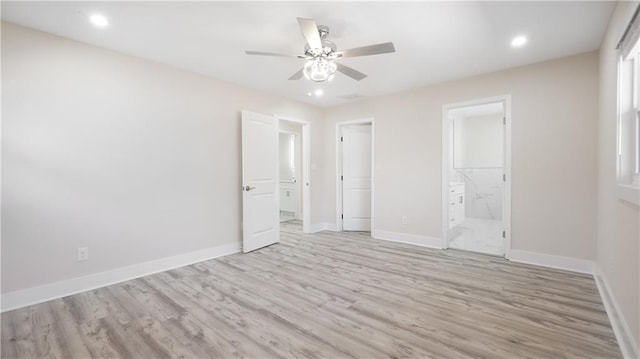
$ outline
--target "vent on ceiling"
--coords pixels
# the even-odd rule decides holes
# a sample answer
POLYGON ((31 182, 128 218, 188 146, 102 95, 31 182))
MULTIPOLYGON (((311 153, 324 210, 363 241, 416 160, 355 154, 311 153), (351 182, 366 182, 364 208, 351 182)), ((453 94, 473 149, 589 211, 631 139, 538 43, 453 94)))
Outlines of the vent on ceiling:
POLYGON ((348 94, 350 95, 338 96, 341 98, 348 100, 353 100, 361 98, 365 97, 363 96, 365 95, 357 94, 348 94))

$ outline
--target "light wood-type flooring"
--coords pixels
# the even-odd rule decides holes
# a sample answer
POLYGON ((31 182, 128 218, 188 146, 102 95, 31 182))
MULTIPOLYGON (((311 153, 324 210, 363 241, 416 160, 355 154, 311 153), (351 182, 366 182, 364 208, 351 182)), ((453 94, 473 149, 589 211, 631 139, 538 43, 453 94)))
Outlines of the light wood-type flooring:
POLYGON ((342 233, 324 232, 312 235, 301 234, 299 222, 282 223, 282 242, 248 254, 238 254, 216 259, 5 313, 1 317, 1 358, 116 358, 243 358, 510 358, 617 358, 621 356, 592 276, 513 263, 500 258, 449 250, 437 250, 372 239, 368 233, 342 233))

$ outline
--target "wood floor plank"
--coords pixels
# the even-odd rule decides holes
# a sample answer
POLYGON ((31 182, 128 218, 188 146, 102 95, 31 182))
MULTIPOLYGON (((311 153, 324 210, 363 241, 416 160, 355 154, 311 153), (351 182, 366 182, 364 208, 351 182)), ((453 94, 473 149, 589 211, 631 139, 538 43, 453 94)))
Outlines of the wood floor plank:
MULTIPOLYGON (((316 287, 311 291, 307 290, 313 286, 297 280, 285 276, 279 275, 269 277, 269 273, 253 271, 250 273, 256 275, 256 282, 259 283, 266 280, 271 282, 270 288, 264 290, 271 291, 271 287, 276 290, 273 295, 267 297, 286 302, 292 303, 296 306, 303 307, 305 302, 309 302, 317 305, 307 314, 314 315, 320 318, 344 318, 350 321, 347 325, 354 327, 360 326, 363 321, 362 318, 356 318, 352 315, 329 313, 326 309, 331 305, 343 308, 348 308, 355 304, 355 302, 351 303, 346 307, 342 303, 326 298, 333 296, 326 292, 322 295, 316 295, 324 290, 316 287), (299 283, 302 289, 292 286, 293 283, 299 283), (283 283, 279 282, 278 277, 285 279, 283 283)), ((418 339, 422 345, 428 344, 430 353, 421 354, 419 357, 427 357, 432 354, 438 357, 459 357, 456 353, 456 348, 452 349, 447 347, 438 341, 429 341, 429 336, 423 336, 418 339)), ((368 325, 364 327, 374 328, 379 331, 387 332, 392 329, 397 329, 388 327, 389 322, 377 316, 374 320, 380 320, 380 325, 368 325)), ((395 338, 401 338, 402 342, 395 344, 404 350, 407 347, 405 342, 408 338, 408 333, 406 332, 395 338)), ((302 321, 304 323, 314 323, 313 318, 302 321)), ((229 276, 233 276, 233 274, 223 271, 219 271, 229 276)), ((345 327, 344 320, 342 325, 337 325, 337 327, 345 327)), ((407 357, 406 353, 402 353, 401 357, 407 357)), ((420 346, 416 346, 416 351, 419 352, 420 346)), ((251 287, 252 283, 248 283, 247 287, 251 287)), ((207 263, 207 265, 214 265, 214 263, 207 263)), ((329 324, 329 327, 336 327, 336 326, 329 324)), ((371 338, 371 336, 365 336, 365 338, 371 338)), ((247 276, 242 279, 248 280, 247 276)))
POLYGON ((181 296, 185 294, 192 298, 193 302, 199 306, 199 310, 205 311, 223 321, 232 329, 243 334, 248 338, 273 354, 285 357, 293 357, 306 356, 298 350, 300 346, 294 343, 305 343, 310 340, 295 331, 286 331, 282 323, 274 320, 247 304, 236 291, 230 296, 230 292, 218 287, 214 289, 204 283, 194 282, 185 276, 180 282, 170 285, 163 283, 161 279, 148 278, 154 285, 173 296, 181 296))
MULTIPOLYGON (((17 347, 15 343, 16 339, 16 336, 14 332, 13 317, 19 312, 17 311, 7 313, 3 314, 0 323, 0 358, 17 358, 18 356, 17 347)), ((35 336, 32 340, 36 340, 35 336)))
POLYGON ((266 292, 261 293, 261 297, 269 298, 268 302, 249 291, 262 281, 253 281, 245 276, 238 277, 231 272, 225 272, 224 279, 216 282, 214 287, 237 291, 235 295, 240 295, 249 300, 275 314, 284 321, 288 321, 290 326, 298 326, 299 330, 310 335, 317 342, 323 341, 341 351, 343 356, 347 354, 352 357, 370 357, 385 353, 389 357, 408 357, 407 346, 400 340, 386 337, 372 328, 362 327, 342 317, 330 316, 318 316, 317 305, 309 306, 305 300, 289 296, 284 290, 273 291, 269 288, 265 288, 266 292), (369 338, 363 342, 362 338, 369 338))
MULTIPOLYGON (((55 341, 54 346, 60 347, 60 355, 52 356, 63 358, 89 356, 89 351, 80 332, 80 328, 70 313, 67 305, 63 299, 58 301, 51 301, 42 305, 35 306, 35 308, 43 312, 47 312, 46 318, 50 319, 43 327, 52 335, 50 341, 55 341)), ((48 357, 43 351, 38 357, 48 357)), ((36 341, 43 339, 39 336, 35 336, 36 341)))
MULTIPOLYGON (((592 311, 577 307, 573 307, 552 301, 543 302, 516 294, 506 296, 502 291, 493 293, 493 297, 485 294, 468 299, 468 295, 461 295, 457 293, 450 295, 444 294, 442 304, 449 306, 456 304, 471 307, 477 302, 483 303, 481 307, 477 305, 475 309, 481 310, 485 307, 497 309, 492 315, 503 315, 515 305, 522 309, 522 313, 526 313, 530 319, 536 321, 546 313, 550 312, 555 315, 549 319, 550 323, 562 327, 567 323, 571 323, 571 327, 564 329, 570 329, 582 323, 581 334, 596 332, 598 335, 609 330, 608 322, 600 322, 603 318, 597 315, 592 315, 592 311), (502 301, 508 297, 509 301, 502 301)), ((374 279, 386 289, 401 294, 411 293, 419 298, 438 298, 438 293, 423 291, 426 286, 415 287, 416 280, 403 282, 401 278, 395 278, 392 273, 383 273, 393 281, 388 281, 379 273, 369 270, 363 270, 364 280, 374 279)), ((347 266, 345 270, 357 273, 362 267, 347 266)), ((306 263, 313 262, 315 258, 307 256, 302 256, 302 260, 306 263)), ((339 267, 344 264, 332 260, 331 268, 339 267)), ((434 305, 433 301, 428 303, 422 302, 418 299, 414 299, 422 304, 429 305, 434 305)), ((297 256, 291 252, 286 257, 291 258, 297 256)))
POLYGON ((235 254, 1 314, 1 358, 371 358, 617 358, 621 355, 593 278, 587 275, 511 262, 497 257, 450 250, 440 250, 373 239, 365 232, 325 232, 303 235, 299 221, 281 223, 281 242, 247 254, 235 254))
POLYGON ((10 345, 14 347, 12 351, 16 353, 17 357, 29 358, 30 357, 38 357, 37 342, 34 337, 39 334, 35 332, 32 320, 30 319, 33 312, 28 309, 23 311, 17 311, 6 316, 3 314, 3 321, 6 320, 11 332, 10 339, 7 343, 3 342, 1 346, 10 345))
MULTIPOLYGON (((428 312, 429 322, 417 328, 425 327, 431 329, 426 331, 418 330, 420 336, 431 338, 438 342, 444 343, 462 332, 467 332, 469 327, 475 322, 484 319, 478 317, 478 313, 468 314, 464 321, 457 320, 448 316, 445 311, 435 310, 430 306, 420 309, 412 303, 406 303, 403 297, 390 295, 389 291, 372 291, 370 287, 358 287, 358 282, 335 283, 330 276, 298 270, 288 274, 295 277, 289 281, 294 282, 304 281, 310 277, 317 286, 331 292, 343 290, 348 291, 354 287, 360 295, 359 305, 371 305, 371 309, 365 312, 370 316, 381 318, 377 313, 384 313, 387 318, 387 323, 391 322, 397 326, 411 327, 414 331, 417 320, 415 311, 428 312), (411 312, 410 316, 405 317, 396 313, 411 312)), ((457 344, 454 349, 461 352, 457 355, 445 355, 445 357, 458 357, 462 354, 477 357, 482 353, 483 348, 477 348, 473 342, 467 341, 457 344)), ((287 272, 279 272, 277 276, 287 276, 287 272)), ((481 332, 474 335, 478 338, 486 334, 481 332)), ((253 261, 258 265, 263 261, 253 261)), ((442 353, 439 357, 443 357, 442 353)))

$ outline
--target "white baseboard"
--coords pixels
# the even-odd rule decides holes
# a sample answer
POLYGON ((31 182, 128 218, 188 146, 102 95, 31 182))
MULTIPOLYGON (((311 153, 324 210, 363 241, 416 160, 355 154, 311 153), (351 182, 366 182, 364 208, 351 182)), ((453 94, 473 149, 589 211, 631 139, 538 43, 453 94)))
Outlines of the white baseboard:
POLYGON ((618 343, 624 358, 627 359, 636 359, 640 358, 640 349, 634 339, 629 327, 620 310, 606 278, 599 267, 596 265, 594 276, 597 286, 618 343))
POLYGON ((328 230, 329 231, 338 231, 337 226, 335 223, 325 222, 321 223, 311 224, 311 233, 316 233, 322 231, 328 230))
POLYGON ((214 258, 236 253, 241 251, 241 244, 238 242, 209 248, 174 256, 159 259, 103 272, 56 282, 44 285, 6 293, 0 296, 1 310, 3 312, 28 306, 90 290, 145 276, 214 258))
POLYGON ((581 259, 560 256, 520 250, 509 250, 506 256, 507 259, 516 262, 536 265, 553 268, 588 274, 594 274, 594 265, 593 261, 581 259))
POLYGON ((371 235, 373 238, 391 241, 404 243, 427 247, 440 249, 444 249, 442 239, 428 236, 395 232, 373 229, 371 235))

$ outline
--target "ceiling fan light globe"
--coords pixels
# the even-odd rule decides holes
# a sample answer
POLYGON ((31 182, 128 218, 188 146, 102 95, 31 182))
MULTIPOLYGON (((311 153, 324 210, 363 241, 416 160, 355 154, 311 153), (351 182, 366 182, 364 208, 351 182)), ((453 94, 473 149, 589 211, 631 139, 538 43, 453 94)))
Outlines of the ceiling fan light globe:
POLYGON ((335 72, 337 68, 336 64, 323 58, 318 58, 309 61, 308 60, 303 69, 303 74, 309 79, 316 82, 320 82, 327 81, 335 72))

